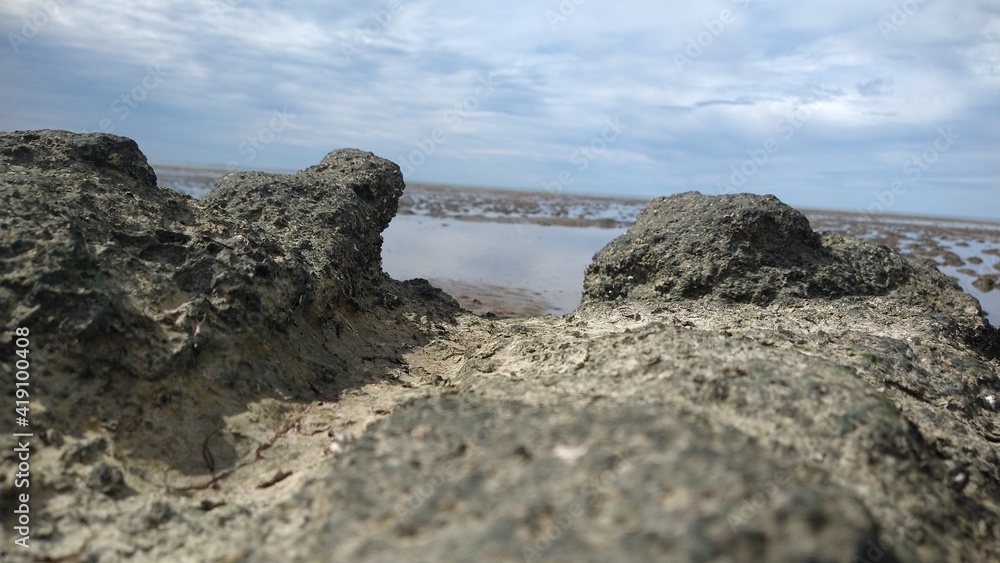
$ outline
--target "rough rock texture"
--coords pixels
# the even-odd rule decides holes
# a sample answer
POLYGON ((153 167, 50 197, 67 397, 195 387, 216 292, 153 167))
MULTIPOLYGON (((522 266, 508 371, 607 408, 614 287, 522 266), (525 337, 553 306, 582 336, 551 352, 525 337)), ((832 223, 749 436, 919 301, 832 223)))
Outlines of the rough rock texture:
POLYGON ((688 192, 652 200, 640 213, 633 227, 596 254, 585 278, 585 296, 593 301, 623 297, 663 300, 694 299, 708 297, 743 303, 766 304, 778 299, 859 295, 881 295, 906 282, 910 272, 902 257, 885 247, 872 246, 834 234, 822 236, 812 230, 806 217, 772 196, 745 194, 705 196, 697 192, 688 192))
POLYGON ((305 265, 316 282, 333 287, 318 289, 313 294, 318 298, 366 303, 379 296, 369 288, 378 288, 385 276, 381 270, 381 233, 395 214, 398 200, 403 193, 404 183, 398 167, 369 153, 351 149, 345 149, 328 154, 320 163, 293 175, 281 175, 250 172, 233 173, 222 179, 203 201, 247 222, 251 232, 268 234, 276 239, 291 260, 305 265))
MULTIPOLYGON (((350 150, 332 152, 321 165, 302 172, 298 185, 259 175, 244 175, 248 189, 270 190, 273 197, 253 206, 238 196, 201 202, 156 185, 154 173, 133 141, 110 135, 42 131, 1 134, 0 221, 0 333, 5 381, 13 381, 14 328, 29 327, 32 367, 30 419, 39 436, 33 443, 31 492, 37 516, 36 541, 51 541, 57 554, 86 543, 97 553, 115 553, 100 542, 85 542, 95 521, 115 521, 153 489, 169 490, 206 484, 258 459, 296 412, 313 400, 328 399, 391 376, 401 363, 399 349, 426 342, 459 311, 453 300, 423 282, 394 283, 379 271, 380 233, 392 215, 403 186, 398 167, 371 154, 350 150), (291 228, 312 230, 308 240, 284 236, 291 228), (288 226, 264 231, 263 222, 287 218, 288 226), (346 251, 354 262, 339 262, 346 251)), ((1 495, 5 508, 13 503, 11 447, 5 447, 1 495)), ((381 406, 378 400, 365 406, 347 428, 362 427, 381 406)), ((13 514, 4 510, 4 550, 13 514)))
POLYGON ((877 296, 892 293, 897 301, 929 304, 928 314, 951 318, 963 332, 962 336, 995 358, 1000 351, 977 312, 978 304, 960 291, 956 283, 937 272, 932 263, 902 256, 885 246, 869 244, 836 233, 814 233, 804 215, 771 196, 748 194, 705 196, 695 191, 654 199, 643 210, 631 228, 596 254, 584 279, 584 299, 590 302, 623 298, 662 301, 707 299, 763 305, 805 298, 827 299, 854 296, 877 296))
POLYGON ((293 175, 231 174, 202 202, 157 187, 135 143, 119 137, 58 132, 0 134, 0 324, 0 351, 7 381, 15 327, 30 327, 32 368, 32 551, 12 545, 15 457, 5 441, 0 466, 4 550, 9 559, 284 561, 332 560, 983 561, 1000 559, 1000 380, 996 330, 984 321, 976 303, 930 266, 851 239, 815 233, 798 213, 770 197, 683 194, 651 203, 634 227, 598 254, 586 277, 586 303, 565 318, 498 319, 473 316, 423 281, 393 282, 380 271, 380 232, 391 218, 404 184, 395 165, 358 150, 334 151, 319 164, 293 175))

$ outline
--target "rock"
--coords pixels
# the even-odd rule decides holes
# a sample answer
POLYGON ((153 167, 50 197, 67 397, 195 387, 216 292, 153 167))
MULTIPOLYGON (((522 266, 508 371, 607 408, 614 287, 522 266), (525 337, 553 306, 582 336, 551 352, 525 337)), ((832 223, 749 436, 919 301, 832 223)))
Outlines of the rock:
POLYGON ((668 300, 699 298, 713 298, 742 303, 767 304, 777 299, 804 297, 836 297, 856 295, 882 295, 906 281, 911 272, 901 257, 886 247, 876 247, 837 235, 820 235, 812 231, 806 217, 772 196, 745 194, 705 196, 696 191, 655 199, 646 206, 630 229, 596 254, 586 273, 583 295, 589 300, 628 298, 668 300))
POLYGON ((814 233, 805 216, 771 196, 748 194, 706 196, 695 191, 653 199, 639 215, 634 225, 596 254, 584 277, 584 302, 624 299, 668 301, 703 299, 763 305, 803 298, 833 298, 878 296, 893 293, 897 299, 927 304, 927 313, 950 318, 964 339, 996 356, 995 333, 983 319, 978 301, 958 290, 957 282, 939 273, 931 263, 899 255, 888 247, 869 244, 834 233, 814 233))
POLYGON ((953 267, 959 267, 965 265, 965 261, 955 253, 948 251, 942 251, 940 254, 942 261, 941 265, 953 267))
MULTIPOLYGON (((9 560, 388 560, 985 561, 1000 558, 1000 432, 998 338, 974 301, 928 263, 844 237, 813 232, 805 218, 773 197, 684 194, 652 202, 631 230, 597 254, 586 275, 586 301, 571 316, 518 319, 478 318, 424 281, 393 282, 380 270, 380 233, 392 217, 404 185, 397 166, 368 153, 345 149, 294 175, 243 173, 228 176, 201 202, 159 187, 134 143, 121 137, 45 131, 0 133, 0 358, 12 358, 14 329, 30 328, 32 427, 32 521, 39 525, 30 555, 4 542, 9 560)), ((0 477, 0 496, 7 507, 20 491, 8 477, 0 477)), ((17 459, 9 448, 0 458, 0 476, 15 473, 17 459)))
MULTIPOLYGON (((423 282, 393 283, 379 269, 380 233, 392 215, 403 183, 397 166, 367 153, 339 150, 300 175, 266 178, 273 191, 254 205, 229 188, 234 178, 223 181, 218 195, 203 202, 156 185, 154 173, 133 141, 112 135, 41 131, 0 133, 0 233, 0 350, 3 358, 13 358, 15 328, 30 330, 32 424, 60 435, 65 443, 33 454, 33 468, 52 467, 34 474, 33 487, 65 489, 64 469, 79 466, 91 488, 72 486, 64 495, 76 495, 67 514, 49 514, 39 505, 40 518, 59 519, 66 538, 83 532, 91 517, 118 513, 119 507, 89 495, 120 492, 114 473, 99 468, 122 468, 126 484, 138 477, 147 487, 161 479, 171 487, 200 486, 259 454, 290 414, 315 399, 335 397, 345 390, 384 378, 401 364, 400 350, 425 342, 459 310, 453 300, 423 282), (305 227, 311 236, 294 238, 305 227), (89 503, 94 513, 78 512, 89 503), (100 451, 86 445, 102 443, 100 451)), ((246 185, 255 193, 265 189, 251 173, 246 185)), ((363 425, 373 416, 370 407, 354 421, 363 425)), ((0 496, 12 494, 12 481, 4 481, 0 496)), ((3 459, 5 471, 16 458, 8 453, 3 459)))
POLYGON ((119 495, 123 492, 124 486, 124 477, 121 471, 117 468, 109 465, 105 463, 101 463, 94 468, 87 477, 87 486, 92 489, 111 496, 119 495))
POLYGON ((103 175, 116 172, 145 186, 152 187, 156 185, 155 173, 133 140, 123 137, 95 133, 67 135, 64 131, 41 130, 37 131, 24 131, 4 134, 0 143, 0 155, 6 172, 8 166, 22 170, 58 172, 62 174, 96 172, 103 175))
POLYGON ((673 412, 651 405, 620 409, 528 405, 517 401, 485 402, 472 395, 413 401, 402 406, 357 445, 354 456, 276 509, 308 532, 293 538, 279 533, 289 523, 274 521, 263 529, 275 542, 247 556, 254 562, 286 557, 302 561, 319 552, 331 560, 395 560, 402 554, 419 554, 420 560, 595 560, 674 560, 683 554, 702 560, 734 558, 738 560, 801 561, 818 552, 833 560, 849 561, 879 541, 880 529, 856 493, 830 482, 828 476, 794 459, 765 449, 742 432, 717 426, 711 419, 681 411, 673 412), (419 428, 429 429, 427 435, 414 435, 419 428), (330 517, 314 520, 316 512, 330 517))
POLYGON ((398 166, 368 153, 352 149, 333 151, 318 164, 293 175, 282 175, 253 172, 232 173, 222 179, 203 201, 247 223, 252 232, 272 233, 285 252, 285 258, 306 264, 314 283, 336 285, 328 291, 317 287, 317 297, 359 303, 378 298, 377 292, 385 278, 381 268, 381 233, 394 215, 404 186, 398 166))
MULTIPOLYGON (((369 199, 366 172, 345 172, 339 185, 332 176, 303 175, 296 191, 275 194, 251 210, 238 196, 223 203, 204 204, 155 185, 155 177, 133 141, 115 136, 47 131, 4 135, 0 149, 5 158, 3 227, 8 241, 2 280, 5 343, 16 326, 30 327, 38 354, 59 377, 38 382, 48 399, 75 401, 101 424, 116 426, 120 437, 145 454, 169 459, 190 471, 204 465, 199 453, 180 455, 203 432, 250 396, 264 390, 288 396, 307 395, 314 389, 336 387, 337 371, 361 371, 353 353, 344 355, 335 335, 323 334, 332 316, 340 326, 358 305, 386 297, 379 277, 378 234, 394 209, 396 193, 382 199, 369 199), (332 222, 348 217, 371 218, 346 225, 313 225, 314 239, 294 245, 286 234, 297 227, 272 229, 278 236, 262 231, 255 212, 279 219, 283 210, 266 207, 283 198, 303 206, 302 199, 315 202, 312 215, 289 216, 295 226, 322 215, 332 222), (140 445, 140 436, 167 432, 177 440, 171 447, 140 445), (338 267, 362 274, 349 280, 332 276, 331 256, 338 255, 338 267), (136 393, 152 398, 153 410, 132 400, 136 393), (295 347, 279 344, 278 334, 300 341, 295 347), (317 375, 306 380, 303 369, 317 375)), ((351 153, 330 155, 330 164, 365 167, 384 176, 395 176, 394 191, 403 189, 398 169, 389 162, 351 153)), ((57 425, 72 429, 68 419, 57 425)))
POLYGON ((974 287, 985 293, 994 289, 997 284, 996 279, 1000 276, 994 275, 980 275, 972 283, 974 287))

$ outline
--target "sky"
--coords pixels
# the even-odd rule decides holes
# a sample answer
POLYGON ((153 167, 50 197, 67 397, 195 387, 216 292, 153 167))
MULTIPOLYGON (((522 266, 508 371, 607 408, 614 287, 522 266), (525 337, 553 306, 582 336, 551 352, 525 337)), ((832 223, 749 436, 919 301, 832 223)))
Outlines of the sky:
POLYGON ((297 170, 316 163, 329 151, 348 146, 370 151, 399 164, 407 181, 650 197, 692 190, 710 194, 745 192, 772 194, 799 208, 1000 219, 1000 5, 990 0, 846 0, 841 2, 740 0, 463 2, 436 0, 379 0, 367 2, 236 0, 128 2, 117 0, 2 0, 0 12, 0 130, 50 129, 114 133, 135 139, 151 163, 226 167, 233 170, 297 170))

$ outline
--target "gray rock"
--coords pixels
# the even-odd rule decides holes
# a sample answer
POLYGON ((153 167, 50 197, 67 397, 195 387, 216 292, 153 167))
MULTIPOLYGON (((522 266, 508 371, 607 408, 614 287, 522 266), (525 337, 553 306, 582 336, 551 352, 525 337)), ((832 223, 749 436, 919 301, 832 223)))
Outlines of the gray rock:
MULTIPOLYGON (((30 329, 32 425, 63 438, 58 446, 44 447, 33 455, 35 474, 33 489, 56 489, 74 498, 67 513, 40 512, 40 519, 60 520, 64 537, 79 536, 94 516, 77 512, 86 505, 112 519, 119 509, 90 493, 120 500, 123 485, 113 474, 121 466, 124 484, 178 483, 187 477, 217 479, 258 454, 288 415, 304 401, 334 397, 348 389, 382 379, 390 366, 400 365, 400 349, 426 342, 437 323, 459 312, 453 300, 423 282, 394 283, 380 272, 380 233, 394 212, 403 181, 396 165, 360 151, 337 151, 293 181, 274 176, 268 181, 289 189, 252 207, 223 183, 221 194, 205 203, 156 185, 154 173, 132 140, 110 135, 41 131, 0 133, 0 233, 0 353, 12 359, 15 328, 30 329), (266 227, 258 215, 286 218, 290 229, 310 228, 310 250, 286 228, 266 227), (352 277, 331 275, 335 268, 352 277), (408 305, 419 301, 419 315, 408 305)), ((14 493, 12 479, 0 482, 0 496, 14 493)), ((4 476, 15 459, 9 452, 3 458, 4 476)))
MULTIPOLYGON (((203 202, 155 186, 155 177, 133 142, 122 137, 43 131, 0 134, 0 357, 11 358, 14 328, 31 328, 33 426, 41 437, 32 454, 32 518, 39 530, 30 555, 3 545, 9 560, 373 560, 983 561, 1000 559, 1000 374, 997 331, 984 320, 976 303, 930 265, 846 237, 814 233, 802 216, 772 197, 683 194, 651 203, 631 230, 596 255, 585 280, 586 302, 570 316, 523 319, 477 318, 422 280, 392 281, 380 270, 381 235, 404 187, 398 167, 369 153, 345 149, 294 175, 243 173, 226 176, 203 202)), ((17 461, 9 448, 0 458, 0 495, 6 507, 18 491, 10 479, 17 461)))
POLYGON ((65 131, 41 130, 6 133, 0 139, 0 157, 3 163, 3 171, 8 171, 8 165, 16 170, 53 171, 64 173, 97 173, 103 175, 115 172, 133 180, 144 186, 151 187, 156 185, 155 173, 133 140, 123 137, 96 133, 82 134, 69 134, 65 131))
POLYGON ((837 297, 851 295, 880 295, 905 282, 910 273, 902 258, 887 248, 865 245, 851 239, 830 235, 825 239, 811 229, 805 216, 771 196, 745 194, 705 196, 696 191, 655 199, 646 206, 630 229, 596 254, 585 278, 585 296, 592 300, 613 299, 623 297, 668 300, 711 297, 735 302, 765 304, 780 298, 813 297, 837 297))
POLYGON ((331 152, 320 163, 293 175, 283 175, 248 172, 228 174, 202 201, 246 223, 250 232, 267 234, 275 238, 285 252, 286 259, 305 263, 315 284, 334 288, 317 287, 315 292, 324 299, 359 302, 374 299, 385 277, 381 269, 381 233, 395 214, 398 200, 405 188, 398 166, 368 153, 352 149, 331 152))
MULTIPOLYGON (((817 470, 832 482, 860 498, 880 528, 875 546, 904 560, 946 560, 961 553, 972 561, 996 552, 996 542, 975 557, 943 529, 960 530, 959 537, 995 538, 998 531, 993 522, 1000 485, 995 472, 1000 460, 995 446, 1000 419, 981 402, 1000 386, 995 362, 986 361, 967 345, 956 344, 938 322, 922 317, 920 308, 896 306, 883 299, 871 301, 803 301, 787 307, 721 303, 714 301, 590 303, 560 321, 521 322, 519 329, 493 331, 501 337, 472 349, 455 385, 463 394, 490 398, 513 397, 547 408, 601 409, 626 414, 646 407, 661 413, 689 412, 751 440, 780 460, 779 452, 792 452, 799 466, 817 470), (954 480, 979 475, 974 486, 954 480)), ((743 471, 747 458, 729 459, 719 470, 743 471)), ((763 546, 759 560, 793 560, 763 546)), ((777 509, 769 500, 754 513, 756 519, 777 509)), ((782 541, 809 544, 816 538, 795 535, 782 541)), ((680 551, 667 558, 711 560, 680 551)), ((738 504, 730 504, 731 515, 741 514, 738 504)), ((795 487, 781 487, 783 495, 795 487)))
POLYGON ((331 560, 391 561, 410 554, 424 561, 526 560, 597 561, 703 560, 802 561, 821 553, 823 561, 850 561, 880 542, 878 526, 856 493, 830 482, 828 475, 796 460, 794 452, 763 448, 746 434, 689 412, 645 405, 628 408, 579 408, 567 405, 540 406, 508 401, 486 402, 473 396, 452 396, 408 402, 361 439, 352 455, 278 509, 300 521, 307 532, 296 538, 280 539, 251 555, 252 561, 305 560, 320 552, 331 560), (329 515, 314 524, 310 514, 329 515))
POLYGON ((973 285, 981 291, 986 292, 992 291, 997 286, 997 280, 1000 276, 994 275, 980 275, 973 281, 973 285))
POLYGON ((110 496, 121 495, 124 491, 124 477, 120 469, 102 462, 92 470, 88 476, 87 481, 87 486, 93 490, 98 491, 110 496))
POLYGON ((804 215, 771 196, 748 194, 705 196, 695 191, 654 199, 643 210, 632 227, 596 254, 584 277, 584 301, 631 299, 666 301, 708 299, 763 305, 797 299, 888 295, 891 291, 898 300, 927 304, 927 314, 950 317, 962 337, 995 358, 1000 351, 996 332, 984 321, 976 300, 958 290, 957 283, 938 272, 930 262, 902 256, 885 246, 869 244, 836 233, 814 233, 804 215))

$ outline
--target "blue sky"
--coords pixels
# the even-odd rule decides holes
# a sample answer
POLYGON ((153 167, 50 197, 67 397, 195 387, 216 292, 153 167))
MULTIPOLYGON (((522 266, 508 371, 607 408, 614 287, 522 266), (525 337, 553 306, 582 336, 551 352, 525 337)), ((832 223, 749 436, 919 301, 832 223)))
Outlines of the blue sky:
POLYGON ((398 162, 408 180, 651 197, 684 191, 772 193, 794 206, 1000 219, 1000 6, 986 0, 791 2, 745 0, 466 2, 407 0, 346 2, 239 0, 132 2, 113 0, 5 0, 0 3, 0 127, 5 130, 48 128, 112 132, 134 138, 151 162, 227 166, 240 169, 298 169, 315 163, 336 147, 358 147, 398 162))

